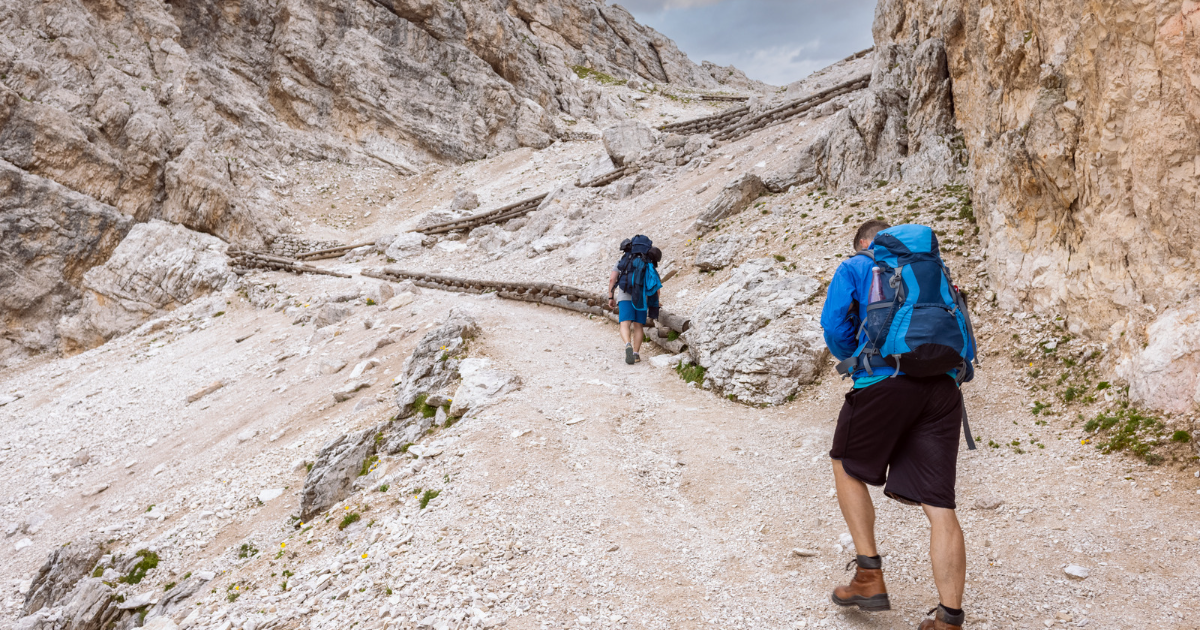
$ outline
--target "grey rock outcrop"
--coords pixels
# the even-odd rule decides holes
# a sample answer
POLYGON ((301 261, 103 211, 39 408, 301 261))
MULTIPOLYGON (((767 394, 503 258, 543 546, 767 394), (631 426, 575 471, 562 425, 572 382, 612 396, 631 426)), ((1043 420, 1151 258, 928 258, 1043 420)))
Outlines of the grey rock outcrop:
POLYGON ((425 335, 404 364, 396 383, 397 394, 396 403, 402 418, 412 414, 413 405, 420 396, 428 397, 438 395, 449 398, 452 393, 451 387, 458 378, 459 363, 469 341, 479 334, 479 327, 471 315, 459 309, 453 309, 447 316, 445 322, 425 335))
POLYGON ((732 263, 739 252, 753 241, 750 237, 731 234, 721 234, 700 246, 693 264, 702 271, 715 271, 728 266, 732 263))
POLYGON ((137 327, 163 309, 173 309, 233 285, 237 278, 228 266, 227 245, 218 238, 189 230, 183 226, 153 220, 135 225, 106 262, 85 272, 82 285, 85 292, 80 312, 64 326, 63 335, 67 342, 81 348, 89 348, 137 327))
POLYGON ((754 201, 768 192, 764 183, 756 174, 748 173, 727 184, 718 196, 714 198, 696 220, 692 227, 701 234, 706 233, 717 225, 720 221, 743 211, 751 205, 754 201))
POLYGON ((1200 402, 1200 299, 1194 298, 1186 303, 1167 309, 1147 327, 1145 333, 1146 345, 1123 359, 1117 367, 1117 374, 1129 384, 1129 394, 1133 398, 1156 408, 1175 413, 1187 412, 1200 402))
POLYGON ((687 337, 692 358, 706 369, 704 387, 748 404, 781 404, 802 387, 813 382, 825 366, 826 350, 820 325, 813 316, 799 312, 801 306, 816 294, 820 287, 818 280, 802 276, 780 276, 778 266, 770 259, 756 259, 739 266, 728 280, 704 298, 693 314, 687 337))
POLYGON ((375 453, 377 435, 384 429, 386 425, 340 435, 323 446, 306 477, 301 496, 301 520, 307 522, 347 496, 353 488, 353 483, 362 471, 363 463, 375 453))
POLYGON ((80 580, 90 575, 105 552, 100 544, 86 542, 79 542, 55 549, 33 578, 23 604, 23 615, 29 615, 43 608, 57 605, 63 602, 80 580))
POLYGON ((618 167, 634 163, 653 149, 655 142, 655 133, 647 124, 634 120, 626 120, 604 130, 602 136, 605 148, 614 165, 618 167))
POLYGON ((115 208, 0 160, 0 268, 5 270, 0 276, 0 321, 8 334, 0 336, 0 361, 33 352, 53 351, 62 347, 59 323, 62 316, 77 312, 83 291, 83 278, 88 269, 106 261, 133 224, 133 219, 115 208))

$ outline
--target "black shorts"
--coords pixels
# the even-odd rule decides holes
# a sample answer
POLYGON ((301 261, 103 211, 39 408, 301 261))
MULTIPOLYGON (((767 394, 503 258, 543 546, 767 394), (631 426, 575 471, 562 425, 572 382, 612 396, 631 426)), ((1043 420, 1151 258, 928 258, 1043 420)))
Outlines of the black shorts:
POLYGON ((886 485, 884 494, 901 502, 954 509, 957 454, 963 414, 963 400, 954 379, 948 376, 921 378, 899 376, 848 392, 836 426, 830 458, 841 461, 845 471, 852 477, 874 486, 886 485))

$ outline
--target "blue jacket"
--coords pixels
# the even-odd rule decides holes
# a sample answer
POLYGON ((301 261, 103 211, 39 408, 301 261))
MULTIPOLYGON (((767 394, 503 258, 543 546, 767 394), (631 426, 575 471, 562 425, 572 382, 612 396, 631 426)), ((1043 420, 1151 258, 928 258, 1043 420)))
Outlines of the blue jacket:
MULTIPOLYGON (((865 255, 855 255, 839 265, 827 289, 827 296, 822 310, 821 321, 827 346, 832 354, 840 361, 852 356, 863 339, 857 334, 866 312, 874 261, 865 255)), ((889 367, 877 367, 872 369, 875 377, 891 375, 896 369, 889 367)), ((869 376, 865 370, 858 369, 851 376, 856 380, 869 376)))

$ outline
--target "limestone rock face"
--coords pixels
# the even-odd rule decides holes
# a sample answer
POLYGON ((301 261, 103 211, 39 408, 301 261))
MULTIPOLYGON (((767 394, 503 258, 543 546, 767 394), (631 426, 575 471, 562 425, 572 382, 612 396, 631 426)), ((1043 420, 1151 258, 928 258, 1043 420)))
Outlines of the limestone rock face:
POLYGON ((697 253, 694 263, 701 271, 713 271, 721 269, 731 264, 740 251, 751 242, 750 238, 742 236, 729 234, 722 234, 703 244, 697 253))
POLYGON ((739 401, 752 404, 780 404, 802 387, 814 381, 825 364, 827 354, 819 322, 811 316, 799 313, 797 307, 811 298, 820 289, 820 282, 804 276, 779 276, 777 267, 771 259, 751 260, 735 269, 730 279, 706 296, 692 315, 692 327, 686 335, 693 359, 707 370, 704 386, 722 395, 732 395, 739 401))
POLYGON ((43 352, 60 348, 59 320, 62 315, 77 312, 87 269, 106 261, 133 224, 133 219, 115 208, 0 160, 0 268, 5 270, 0 276, 0 321, 8 334, 0 337, 0 360, 28 352, 43 352))
POLYGON ((857 190, 882 180, 901 180, 916 186, 941 186, 963 182, 961 150, 954 148, 962 143, 954 124, 954 109, 944 41, 931 36, 919 44, 882 42, 876 45, 870 86, 853 99, 849 106, 833 113, 833 121, 795 161, 788 172, 794 176, 773 176, 777 186, 801 183, 810 174, 818 175, 824 184, 834 189, 857 190))
POLYGON ((57 347, 53 321, 73 314, 82 272, 105 261, 134 221, 160 219, 218 237, 239 248, 264 248, 288 228, 271 176, 301 161, 335 160, 414 173, 433 163, 459 163, 522 147, 547 147, 556 137, 555 116, 563 114, 604 123, 623 113, 571 68, 580 65, 620 78, 707 88, 717 83, 664 36, 635 22, 627 11, 599 0, 485 0, 465 2, 410 0, 249 0, 231 4, 210 0, 176 3, 142 0, 115 3, 33 1, 6 4, 0 11, 0 169, 6 190, 0 203, 7 223, 15 212, 38 219, 3 232, 1 256, 23 258, 15 278, 0 278, 5 326, 18 334, 4 337, 0 355, 15 347, 44 350, 57 347), (73 233, 52 247, 32 247, 30 239, 73 233))
POLYGON ((712 200, 708 206, 695 221, 693 228, 702 234, 707 232, 717 225, 720 221, 743 211, 758 198, 767 193, 767 188, 761 179, 753 173, 748 173, 726 185, 719 195, 712 200))
MULTIPOLYGON (((1200 210, 1200 106, 1200 15, 1191 1, 1169 0, 1152 6, 1130 0, 1090 4, 1075 0, 986 4, 963 0, 938 4, 915 0, 881 0, 873 28, 877 47, 896 46, 934 64, 941 63, 928 42, 943 41, 954 116, 969 155, 975 213, 986 249, 988 277, 1002 307, 1060 314, 1070 331, 1118 344, 1132 371, 1159 370, 1158 361, 1168 361, 1161 374, 1191 374, 1196 358, 1171 351, 1152 360, 1141 351, 1143 342, 1154 346, 1167 326, 1195 327, 1184 306, 1169 316, 1166 310, 1195 296, 1195 266, 1200 257, 1200 232, 1194 220, 1200 210)), ((945 100, 938 77, 914 74, 909 101, 909 145, 928 142, 914 131, 913 118, 940 125, 927 107, 913 111, 914 95, 930 106, 945 100)), ((1183 400, 1185 387, 1160 399, 1133 379, 1130 392, 1144 400, 1183 400)))
POLYGON ((159 220, 135 225, 105 264, 93 268, 84 275, 83 286, 86 292, 80 314, 71 320, 63 333, 68 343, 80 348, 88 348, 137 327, 162 309, 170 309, 187 304, 200 297, 232 286, 236 279, 228 264, 227 245, 215 237, 159 220))

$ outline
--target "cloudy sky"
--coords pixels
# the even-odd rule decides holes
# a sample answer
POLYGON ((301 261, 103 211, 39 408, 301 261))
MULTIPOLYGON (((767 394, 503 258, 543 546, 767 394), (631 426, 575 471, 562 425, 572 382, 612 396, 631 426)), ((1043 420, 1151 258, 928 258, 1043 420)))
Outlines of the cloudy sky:
POLYGON ((852 53, 872 45, 870 29, 876 0, 608 0, 612 4, 620 4, 634 14, 637 19, 670 37, 697 63, 706 60, 722 65, 734 65, 751 77, 775 85, 785 85, 852 53))

